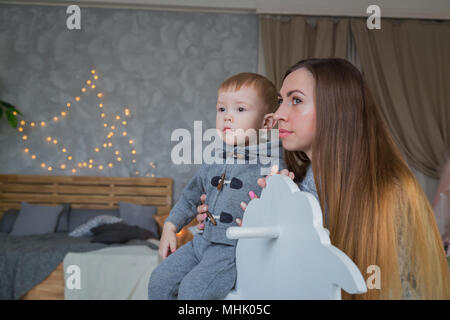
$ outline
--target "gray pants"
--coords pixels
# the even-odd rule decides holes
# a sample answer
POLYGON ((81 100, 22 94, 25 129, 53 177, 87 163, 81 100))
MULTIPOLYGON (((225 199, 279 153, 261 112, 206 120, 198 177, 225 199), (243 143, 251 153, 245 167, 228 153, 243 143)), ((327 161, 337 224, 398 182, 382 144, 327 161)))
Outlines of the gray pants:
POLYGON ((151 275, 148 288, 148 295, 150 300, 175 299, 185 300, 218 299, 224 298, 231 290, 235 286, 236 276, 235 253, 235 246, 213 243, 203 238, 202 234, 195 234, 193 240, 179 248, 167 258, 161 262, 151 275))

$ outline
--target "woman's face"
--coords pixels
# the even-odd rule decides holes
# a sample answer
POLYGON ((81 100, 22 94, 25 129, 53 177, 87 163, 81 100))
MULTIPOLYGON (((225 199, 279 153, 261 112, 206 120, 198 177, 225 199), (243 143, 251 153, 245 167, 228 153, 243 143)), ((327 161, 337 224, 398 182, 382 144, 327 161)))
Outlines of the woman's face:
POLYGON ((274 120, 278 121, 279 135, 282 142, 283 148, 289 151, 302 151, 306 153, 311 160, 311 156, 312 144, 315 136, 316 120, 315 97, 315 81, 313 76, 306 68, 300 68, 287 76, 283 83, 280 93, 280 105, 274 116, 274 120))

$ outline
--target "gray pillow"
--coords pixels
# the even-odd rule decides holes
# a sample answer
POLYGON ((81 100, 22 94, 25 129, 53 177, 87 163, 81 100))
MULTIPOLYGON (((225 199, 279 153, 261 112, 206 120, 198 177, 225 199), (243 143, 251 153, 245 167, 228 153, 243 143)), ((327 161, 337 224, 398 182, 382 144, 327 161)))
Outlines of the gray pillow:
POLYGON ((69 228, 68 232, 71 232, 81 225, 86 223, 90 220, 98 216, 103 215, 109 215, 119 217, 119 209, 93 209, 73 208, 72 206, 69 216, 69 228))
POLYGON ((0 232, 6 233, 10 233, 12 231, 13 227, 18 215, 19 211, 18 209, 10 209, 5 212, 4 213, 1 220, 0 221, 0 232))
POLYGON ((158 226, 156 222, 153 217, 157 213, 157 208, 153 206, 144 206, 142 205, 123 202, 119 202, 119 208, 120 216, 127 225, 133 226, 137 226, 147 230, 154 233, 154 234, 158 234, 158 226))
POLYGON ((63 204, 64 208, 59 217, 56 229, 56 232, 68 232, 69 228, 69 217, 70 211, 71 209, 70 204, 63 204))
POLYGON ((39 234, 52 233, 55 231, 59 216, 64 208, 64 205, 50 206, 31 204, 22 201, 19 213, 12 230, 10 234, 16 236, 35 235, 39 234))

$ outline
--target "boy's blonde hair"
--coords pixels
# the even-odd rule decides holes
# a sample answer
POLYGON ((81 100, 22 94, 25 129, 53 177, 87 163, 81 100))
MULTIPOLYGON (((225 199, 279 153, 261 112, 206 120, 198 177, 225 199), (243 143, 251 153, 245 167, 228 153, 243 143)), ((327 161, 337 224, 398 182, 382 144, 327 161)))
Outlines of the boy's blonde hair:
POLYGON ((272 113, 276 111, 278 107, 278 93, 274 85, 270 80, 263 76, 255 73, 244 72, 232 76, 225 80, 220 86, 218 91, 237 91, 246 86, 255 89, 260 97, 267 108, 268 112, 266 113, 272 113))

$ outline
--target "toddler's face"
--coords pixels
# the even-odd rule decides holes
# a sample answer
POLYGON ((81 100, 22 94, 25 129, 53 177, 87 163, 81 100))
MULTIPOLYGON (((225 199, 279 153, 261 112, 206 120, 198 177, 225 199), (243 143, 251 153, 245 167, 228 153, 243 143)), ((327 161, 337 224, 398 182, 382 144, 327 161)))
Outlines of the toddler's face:
POLYGON ((262 100, 254 89, 250 87, 243 87, 236 91, 227 91, 219 90, 218 99, 216 107, 216 128, 220 136, 227 144, 234 145, 245 145, 249 140, 248 135, 242 134, 249 129, 255 129, 258 135, 258 129, 264 128, 264 119, 267 109, 262 100), (243 129, 241 130, 236 131, 236 129, 243 129))

